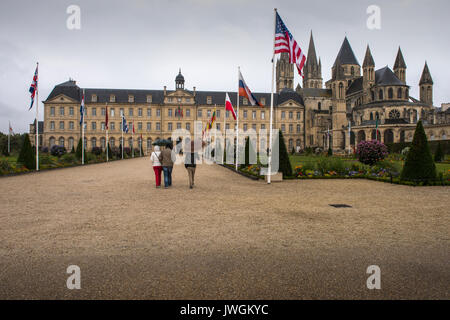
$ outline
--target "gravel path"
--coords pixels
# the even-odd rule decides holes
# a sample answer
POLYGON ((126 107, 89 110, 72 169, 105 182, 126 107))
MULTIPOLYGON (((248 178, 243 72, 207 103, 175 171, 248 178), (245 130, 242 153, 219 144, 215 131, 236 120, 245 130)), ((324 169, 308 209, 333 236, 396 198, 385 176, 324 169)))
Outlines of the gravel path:
POLYGON ((416 298, 423 299, 450 298, 450 212, 449 205, 450 187, 415 188, 361 180, 329 180, 287 181, 269 186, 264 183, 247 179, 219 166, 202 165, 197 168, 196 188, 189 190, 186 170, 181 165, 174 168, 172 190, 156 189, 149 159, 143 158, 4 178, 0 178, 0 299, 79 299, 139 298, 148 299, 302 299, 330 298, 395 299, 416 298), (81 267, 81 290, 67 290, 66 285, 66 267, 73 264, 81 267), (372 291, 366 288, 366 267, 377 264, 381 269, 381 290, 372 291), (352 208, 340 209, 332 208, 328 204, 349 204, 352 208))

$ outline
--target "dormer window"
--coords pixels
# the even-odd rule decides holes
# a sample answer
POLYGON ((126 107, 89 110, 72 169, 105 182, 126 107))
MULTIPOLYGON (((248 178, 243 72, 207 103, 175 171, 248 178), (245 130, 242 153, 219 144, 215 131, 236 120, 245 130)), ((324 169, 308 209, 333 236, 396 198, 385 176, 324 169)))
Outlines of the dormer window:
POLYGON ((128 98, 128 102, 130 103, 134 103, 134 96, 133 95, 129 95, 128 98))
POLYGON ((243 98, 243 105, 248 105, 248 99, 247 98, 243 98))
POLYGON ((97 95, 95 94, 94 93, 91 97, 91 102, 97 102, 97 95))
POLYGON ((152 103, 152 95, 147 95, 147 103, 152 103))
POLYGON ((263 106, 266 104, 266 99, 265 98, 261 98, 261 100, 260 101, 263 106))
POLYGON ((110 95, 110 101, 111 103, 115 103, 116 102, 116 98, 115 95, 110 95))
POLYGON ((212 104, 212 98, 213 97, 209 96, 207 98, 207 104, 212 104))

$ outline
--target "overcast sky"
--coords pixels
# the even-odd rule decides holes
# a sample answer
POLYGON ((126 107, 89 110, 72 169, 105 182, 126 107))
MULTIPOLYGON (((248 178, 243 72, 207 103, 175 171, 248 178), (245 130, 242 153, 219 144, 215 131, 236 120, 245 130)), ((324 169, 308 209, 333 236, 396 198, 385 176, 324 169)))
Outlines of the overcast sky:
MULTIPOLYGON (((173 90, 175 77, 181 67, 188 89, 235 91, 237 83, 237 67, 241 66, 242 72, 251 90, 257 92, 271 92, 271 63, 274 21, 273 8, 277 8, 283 20, 303 49, 307 52, 310 33, 313 29, 317 53, 322 60, 324 82, 330 78, 330 71, 343 40, 347 36, 361 65, 364 57, 366 47, 369 43, 378 69, 387 65, 392 68, 400 45, 407 65, 407 82, 412 87, 411 95, 418 98, 418 83, 426 59, 434 80, 434 100, 436 106, 450 101, 450 74, 448 65, 450 50, 448 15, 450 11, 450 2, 446 0, 370 0, 315 1, 235 0, 174 0, 170 1, 118 0, 28 0, 1 0, 0 5, 0 131, 7 132, 8 119, 16 132, 26 132, 36 113, 28 110, 30 99, 28 91, 37 60, 40 64, 40 101, 45 100, 54 86, 71 78, 75 79, 80 87, 137 89, 162 89, 164 85, 173 90), (368 6, 374 4, 381 8, 381 30, 369 30, 365 24, 369 16, 366 12, 368 6), (81 9, 81 30, 70 30, 65 26, 69 16, 66 12, 69 5, 78 5, 81 9)), ((301 79, 296 75, 295 86, 301 79)))

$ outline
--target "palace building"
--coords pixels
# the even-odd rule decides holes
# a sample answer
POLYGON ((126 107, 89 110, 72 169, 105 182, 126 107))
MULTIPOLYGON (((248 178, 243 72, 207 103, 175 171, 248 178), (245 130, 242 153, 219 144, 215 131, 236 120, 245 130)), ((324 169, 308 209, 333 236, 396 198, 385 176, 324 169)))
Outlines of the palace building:
MULTIPOLYGON (((364 140, 378 139, 385 143, 411 141, 418 120, 422 120, 429 140, 447 140, 450 133, 450 107, 433 107, 433 80, 426 62, 419 82, 420 96, 417 100, 409 95, 410 87, 406 82, 407 67, 400 48, 392 71, 388 66, 377 69, 369 45, 361 67, 346 37, 331 69, 333 77, 323 85, 321 60, 317 56, 312 33, 309 46, 302 87, 299 83, 294 90, 294 69, 286 53, 282 53, 276 64, 276 92, 274 96, 274 127, 282 130, 288 150, 302 150, 309 147, 324 149, 330 147, 336 152, 347 150, 364 140), (378 122, 378 135, 375 129, 378 122)), ((72 80, 56 85, 44 103, 44 121, 39 123, 40 146, 64 145, 70 151, 81 137, 80 108, 82 93, 85 92, 85 144, 89 150, 95 147, 106 148, 105 129, 105 113, 107 104, 109 115, 109 141, 111 147, 118 147, 121 142, 121 114, 125 115, 128 123, 134 122, 135 132, 133 141, 130 133, 124 135, 124 146, 139 148, 141 135, 144 152, 151 150, 153 141, 159 138, 170 138, 174 129, 185 129, 194 134, 194 121, 203 121, 203 128, 216 108, 217 128, 221 130, 235 128, 235 121, 229 112, 225 112, 225 91, 200 91, 193 87, 191 91, 185 88, 185 80, 180 70, 175 79, 175 88, 171 90, 164 86, 162 90, 138 90, 81 88, 72 80), (226 128, 222 128, 224 121, 227 117, 226 128)), ((245 131, 252 129, 256 131, 269 128, 271 93, 253 93, 263 107, 253 106, 244 98, 240 97, 240 128, 245 131)), ((237 92, 228 92, 236 109, 237 92)), ((30 132, 34 133, 35 123, 30 126, 30 132)), ((31 136, 32 145, 35 139, 31 136)))

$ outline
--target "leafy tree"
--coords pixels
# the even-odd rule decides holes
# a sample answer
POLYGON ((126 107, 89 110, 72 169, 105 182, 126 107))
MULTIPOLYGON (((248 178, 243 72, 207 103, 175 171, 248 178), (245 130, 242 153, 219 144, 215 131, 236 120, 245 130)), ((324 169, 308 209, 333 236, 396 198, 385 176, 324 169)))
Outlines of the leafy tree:
POLYGON ((281 130, 279 130, 279 172, 283 173, 283 177, 292 176, 293 174, 292 167, 289 158, 289 154, 288 154, 283 135, 281 130))
POLYGON ((30 142, 29 135, 25 134, 23 145, 20 152, 17 162, 23 165, 28 169, 31 170, 36 168, 36 157, 30 142))
POLYGON ((419 121, 416 128, 413 140, 411 145, 411 149, 408 154, 401 174, 401 179, 403 180, 427 182, 436 179, 436 167, 430 150, 425 132, 421 121, 419 121))
POLYGON ((444 155, 445 157, 442 147, 441 143, 439 140, 438 145, 435 153, 434 160, 436 162, 442 162, 444 159, 444 155))

